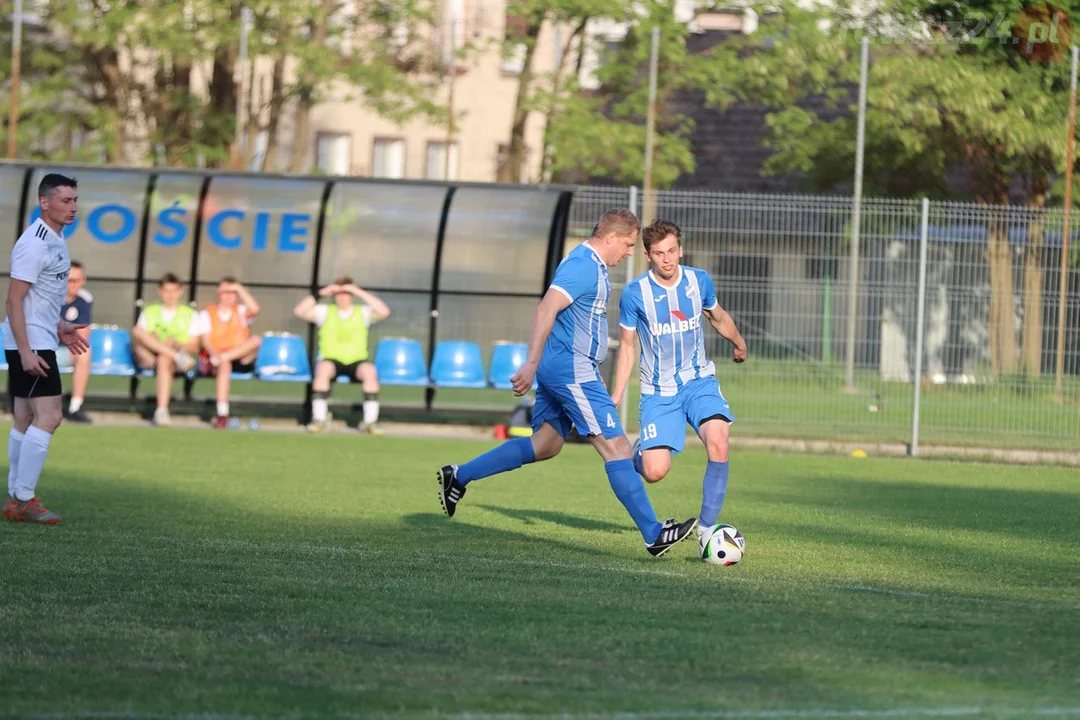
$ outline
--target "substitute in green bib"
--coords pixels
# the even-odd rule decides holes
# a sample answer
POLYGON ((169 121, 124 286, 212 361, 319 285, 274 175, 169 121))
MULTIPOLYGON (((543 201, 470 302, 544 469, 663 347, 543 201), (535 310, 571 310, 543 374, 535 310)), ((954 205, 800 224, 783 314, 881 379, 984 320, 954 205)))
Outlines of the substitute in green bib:
POLYGON ((391 311, 384 302, 373 294, 357 287, 350 278, 342 276, 319 291, 319 297, 309 295, 296 306, 294 312, 297 317, 318 326, 318 357, 313 380, 312 423, 307 427, 312 433, 326 430, 331 385, 337 377, 346 377, 352 382, 361 382, 364 394, 362 431, 371 434, 381 434, 378 425, 379 403, 378 399, 379 385, 377 370, 369 355, 368 329, 374 323, 389 317, 391 311), (320 303, 319 298, 332 297, 333 304, 320 303), (360 300, 362 304, 355 303, 354 298, 360 300))
POLYGON ((132 345, 137 362, 141 368, 155 370, 157 406, 154 416, 154 425, 166 426, 170 424, 169 405, 173 380, 176 372, 185 373, 193 368, 199 344, 200 328, 195 310, 181 301, 184 294, 184 286, 175 274, 167 273, 160 279, 157 291, 160 301, 144 307, 131 333, 132 345))

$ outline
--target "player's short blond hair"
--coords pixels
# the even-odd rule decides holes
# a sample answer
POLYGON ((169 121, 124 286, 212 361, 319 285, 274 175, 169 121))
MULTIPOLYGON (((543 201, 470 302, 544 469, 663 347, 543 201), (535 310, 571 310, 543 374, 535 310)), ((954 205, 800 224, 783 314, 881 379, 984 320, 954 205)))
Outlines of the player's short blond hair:
POLYGON ((606 211, 594 226, 592 237, 600 238, 612 232, 620 236, 628 236, 640 231, 641 227, 640 222, 634 213, 628 209, 621 208, 606 211))

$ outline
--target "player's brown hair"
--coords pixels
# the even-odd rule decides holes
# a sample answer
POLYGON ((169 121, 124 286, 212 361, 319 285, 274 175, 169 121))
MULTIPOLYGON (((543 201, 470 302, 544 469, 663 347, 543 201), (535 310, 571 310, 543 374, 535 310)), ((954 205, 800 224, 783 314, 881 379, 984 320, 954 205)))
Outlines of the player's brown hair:
POLYGON ((334 284, 339 285, 350 285, 354 282, 352 278, 346 275, 342 275, 334 280, 334 284))
POLYGON ((645 227, 642 233, 642 242, 646 253, 649 252, 654 244, 662 241, 669 235, 674 235, 679 246, 681 246, 681 229, 673 222, 657 219, 645 227))
POLYGON ((634 213, 627 209, 620 208, 606 211, 594 226, 592 237, 600 238, 612 232, 622 236, 628 236, 641 230, 640 222, 634 213))
POLYGON ((176 274, 171 272, 167 272, 160 278, 159 282, 159 286, 163 286, 167 284, 174 284, 181 285, 182 283, 180 279, 176 274))

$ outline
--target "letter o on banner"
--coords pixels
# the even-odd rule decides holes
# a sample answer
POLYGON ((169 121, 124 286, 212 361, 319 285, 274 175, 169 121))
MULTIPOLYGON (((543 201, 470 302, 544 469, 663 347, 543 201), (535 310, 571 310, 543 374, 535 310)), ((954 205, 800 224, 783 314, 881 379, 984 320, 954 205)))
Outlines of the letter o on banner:
POLYGON ((87 228, 92 237, 103 243, 114 244, 122 242, 128 238, 135 229, 137 222, 134 212, 127 208, 116 204, 102 205, 92 211, 87 218, 87 228), (103 218, 109 214, 118 214, 121 218, 120 228, 112 232, 105 231, 102 227, 103 218))

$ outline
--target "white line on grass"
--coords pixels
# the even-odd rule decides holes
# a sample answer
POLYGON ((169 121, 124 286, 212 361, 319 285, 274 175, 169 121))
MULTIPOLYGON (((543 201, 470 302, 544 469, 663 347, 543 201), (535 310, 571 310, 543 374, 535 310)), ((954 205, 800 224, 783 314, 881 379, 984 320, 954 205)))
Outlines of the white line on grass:
MULTIPOLYGON (((1080 717, 1080 707, 1014 708, 947 707, 874 710, 802 709, 751 711, 700 710, 641 712, 535 714, 470 712, 458 713, 407 713, 411 716, 438 718, 442 720, 812 720, 900 718, 999 717, 1080 717)), ((305 718, 335 717, 344 720, 358 720, 362 718, 396 718, 400 715, 347 713, 324 714, 308 713, 285 715, 240 715, 210 712, 183 714, 146 713, 129 710, 105 711, 66 711, 43 713, 22 713, 13 708, 0 711, 0 717, 15 717, 30 720, 73 720, 78 717, 93 720, 301 720, 305 718)))
POLYGON ((1015 717, 1026 716, 1059 717, 1080 716, 1080 708, 1019 708, 940 707, 936 708, 906 708, 879 710, 818 710, 710 711, 704 710, 641 712, 541 714, 532 715, 528 714, 468 713, 438 715, 443 720, 779 720, 909 718, 966 717, 1015 717))

